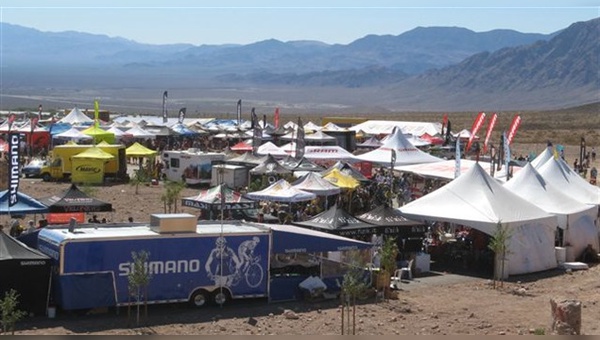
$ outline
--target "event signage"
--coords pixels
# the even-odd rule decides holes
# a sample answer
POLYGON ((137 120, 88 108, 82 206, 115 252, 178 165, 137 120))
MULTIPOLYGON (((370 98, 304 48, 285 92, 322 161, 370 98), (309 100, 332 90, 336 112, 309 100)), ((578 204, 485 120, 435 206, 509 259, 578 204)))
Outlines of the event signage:
POLYGON ((9 207, 15 206, 18 202, 18 193, 20 173, 19 164, 20 156, 19 143, 20 141, 19 134, 15 133, 9 133, 9 176, 10 180, 9 185, 9 207))
POLYGON ((167 123, 168 119, 167 114, 167 105, 168 91, 164 91, 163 95, 162 110, 163 123, 167 123))

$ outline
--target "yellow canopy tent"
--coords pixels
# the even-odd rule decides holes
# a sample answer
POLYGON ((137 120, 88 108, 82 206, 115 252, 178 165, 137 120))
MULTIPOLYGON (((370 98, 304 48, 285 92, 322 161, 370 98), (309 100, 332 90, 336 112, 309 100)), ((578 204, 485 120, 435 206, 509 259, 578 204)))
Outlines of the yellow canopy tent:
POLYGON ((113 145, 109 143, 105 140, 100 141, 102 142, 97 143, 97 147, 98 146, 113 145))
POLYGON ((334 168, 330 173, 323 177, 325 179, 337 186, 344 189, 354 189, 360 185, 359 181, 358 181, 351 176, 341 173, 338 168, 334 168))
POLYGON ((91 147, 72 157, 72 171, 71 178, 72 182, 77 183, 98 184, 103 183, 105 170, 105 163, 114 158, 114 156, 97 147, 91 147))
POLYGON ((129 157, 151 157, 156 155, 157 151, 148 148, 144 146, 137 142, 135 142, 135 143, 126 149, 126 156, 129 157))
POLYGON ((101 141, 105 141, 109 144, 114 144, 115 142, 115 137, 114 133, 106 131, 95 125, 93 125, 88 128, 82 131, 82 133, 90 136, 94 138, 94 143, 100 143, 101 141))

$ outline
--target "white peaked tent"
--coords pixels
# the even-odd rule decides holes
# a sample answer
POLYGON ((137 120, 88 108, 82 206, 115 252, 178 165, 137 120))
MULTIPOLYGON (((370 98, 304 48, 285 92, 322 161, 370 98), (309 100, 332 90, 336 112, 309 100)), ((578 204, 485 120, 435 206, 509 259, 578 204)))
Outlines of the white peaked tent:
POLYGON ((556 216, 548 213, 505 188, 497 181, 488 175, 479 164, 475 164, 471 169, 446 185, 426 195, 399 208, 402 214, 410 219, 426 221, 442 221, 460 224, 474 228, 490 235, 494 234, 499 223, 508 228, 511 235, 508 247, 508 271, 510 275, 530 273, 555 268, 557 264, 555 253, 555 228, 558 222, 556 216))
POLYGON ((53 139, 63 139, 76 141, 85 140, 89 140, 93 139, 93 137, 85 134, 73 127, 61 133, 57 134, 53 136, 53 139))
POLYGON ((317 195, 323 195, 321 196, 339 194, 342 190, 337 186, 336 186, 327 180, 323 179, 320 175, 314 172, 308 172, 302 176, 292 183, 292 186, 296 188, 304 191, 311 192, 317 195))
POLYGON ((322 127, 318 125, 317 125, 311 121, 307 122, 309 123, 304 124, 304 127, 305 131, 318 131, 322 130, 322 127))
MULTIPOLYGON (((441 162, 417 164, 400 166, 396 167, 395 170, 403 172, 408 172, 427 178, 451 180, 455 178, 456 160, 446 160, 441 162)), ((460 174, 464 174, 476 164, 478 164, 488 173, 490 173, 491 163, 489 162, 485 162, 465 159, 461 159, 460 166, 460 174)), ((501 170, 494 172, 494 178, 501 181, 506 181, 506 168, 504 165, 501 170)), ((512 174, 517 174, 522 168, 517 166, 513 166, 512 174)))
POLYGON ((316 194, 301 190, 294 187, 284 179, 281 179, 270 186, 260 191, 250 192, 246 194, 247 197, 254 200, 263 200, 279 202, 296 202, 307 201, 317 198, 316 194))
POLYGON ((156 138, 156 135, 143 129, 138 126, 135 126, 125 131, 124 133, 132 136, 135 138, 147 138, 152 139, 156 138))
POLYGON ((94 120, 86 116, 81 110, 76 107, 75 108, 71 110, 69 114, 58 121, 58 123, 67 123, 72 125, 76 125, 93 122, 94 120))
POLYGON ((390 167, 392 154, 392 150, 395 150, 396 154, 396 161, 394 166, 397 166, 413 164, 430 163, 443 161, 443 159, 438 158, 420 150, 410 143, 403 134, 400 129, 396 129, 394 133, 382 144, 382 146, 372 151, 360 155, 354 156, 360 160, 379 164, 390 167))
POLYGON ((288 153, 282 149, 271 142, 266 142, 259 146, 257 150, 257 154, 260 155, 267 155, 269 154, 277 158, 279 158, 284 157, 288 155, 288 153))
POLYGON ((571 248, 567 257, 566 261, 574 261, 576 257, 580 255, 589 243, 594 249, 599 250, 598 230, 594 222, 598 210, 595 206, 579 202, 566 194, 560 189, 546 182, 531 164, 527 164, 524 168, 511 179, 503 185, 504 187, 547 212, 556 215, 558 219, 558 227, 564 230, 564 240, 563 244, 570 244, 571 248))
POLYGON ((552 147, 548 147, 544 149, 544 151, 531 161, 531 165, 536 169, 538 169, 551 158, 553 158, 553 156, 552 147))
POLYGON ((560 188, 564 193, 580 202, 600 206, 600 188, 589 183, 571 169, 565 161, 560 158, 550 158, 537 170, 539 173, 547 182, 560 188))

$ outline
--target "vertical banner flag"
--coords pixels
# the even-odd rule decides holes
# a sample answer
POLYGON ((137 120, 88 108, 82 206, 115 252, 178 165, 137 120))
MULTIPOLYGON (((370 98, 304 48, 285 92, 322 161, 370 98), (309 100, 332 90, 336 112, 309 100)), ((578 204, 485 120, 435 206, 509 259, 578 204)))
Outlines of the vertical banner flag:
POLYGON ((185 118, 186 112, 186 108, 184 107, 179 110, 178 118, 178 122, 181 124, 182 124, 185 118))
POLYGON ((445 136, 444 129, 448 122, 448 115, 447 113, 443 115, 442 126, 441 132, 440 134, 443 138, 444 134, 445 136))
POLYGON ((99 104, 98 100, 95 100, 94 103, 94 115, 95 127, 98 128, 99 126, 99 104))
POLYGON ((168 91, 164 91, 163 95, 162 110, 163 123, 167 123, 168 119, 167 118, 167 106, 168 91))
POLYGON ((391 151, 391 172, 393 173, 394 168, 397 157, 396 151, 397 150, 393 149, 391 151))
POLYGON ((483 112, 479 112, 474 122, 473 123, 471 130, 471 134, 469 137, 467 144, 465 148, 465 154, 469 154, 468 153, 471 147, 472 143, 475 138, 476 134, 479 130, 483 124, 485 120, 485 113, 483 112))
POLYGON ((238 126, 241 125, 242 107, 242 101, 240 98, 237 103, 237 122, 238 126))
POLYGON ((13 113, 9 113, 8 120, 8 131, 10 132, 13 124, 16 119, 16 115, 13 113))
POLYGON ((279 108, 276 108, 275 110, 274 117, 274 122, 275 128, 276 130, 279 126, 279 108))
POLYGON ((253 108, 252 107, 251 114, 251 123, 253 127, 253 131, 252 150, 253 154, 256 155, 258 149, 261 144, 262 140, 262 132, 260 128, 258 123, 258 119, 255 113, 255 109, 253 108))
MULTIPOLYGON (((586 156, 586 145, 584 137, 582 135, 580 143, 580 154, 579 161, 580 159, 579 165, 581 170, 582 169, 584 164, 585 164, 584 160, 586 156)), ((576 171, 578 170, 576 169, 575 169, 576 171)))
POLYGON ((255 112, 255 108, 252 108, 251 111, 251 124, 250 129, 254 129, 255 128, 255 124, 257 124, 257 118, 255 112))
POLYGON ((460 176, 461 172, 461 157, 460 142, 460 138, 457 138, 456 140, 455 155, 455 173, 454 178, 456 178, 460 176))
POLYGON ((518 128, 519 128, 521 122, 521 118, 519 114, 515 115, 511 123, 507 137, 506 137, 508 141, 508 145, 512 144, 513 139, 516 134, 518 128))
POLYGON ((505 133, 503 132, 500 137, 499 148, 499 149, 496 154, 497 154, 497 166, 496 170, 499 171, 502 169, 503 158, 504 154, 504 150, 505 140, 504 142, 505 133))
POLYGON ((510 144, 506 135, 506 132, 503 132, 504 150, 504 157, 506 176, 506 180, 510 179, 509 178, 509 163, 511 158, 510 145, 510 144))
POLYGON ((42 116, 42 104, 39 104, 38 109, 38 114, 37 119, 38 121, 41 120, 42 116))
POLYGON ((451 131, 451 123, 449 119, 448 118, 446 129, 446 133, 445 138, 444 145, 448 145, 450 143, 451 131))
POLYGON ((8 135, 9 141, 8 145, 9 149, 9 180, 10 178, 9 187, 9 195, 8 206, 11 207, 18 203, 18 192, 20 173, 19 165, 20 163, 20 142, 19 133, 9 133, 8 135))
POLYGON ((493 113, 489 120, 488 127, 486 132, 486 136, 484 142, 483 151, 484 155, 487 151, 488 144, 492 131, 495 126, 497 119, 497 114, 495 113, 493 113))
POLYGON ((261 128, 266 129, 267 127, 267 123, 266 114, 264 114, 263 117, 263 127, 261 128))
POLYGON ((305 149, 305 133, 301 118, 299 116, 298 119, 298 123, 297 134, 295 158, 297 159, 301 159, 304 155, 305 149))

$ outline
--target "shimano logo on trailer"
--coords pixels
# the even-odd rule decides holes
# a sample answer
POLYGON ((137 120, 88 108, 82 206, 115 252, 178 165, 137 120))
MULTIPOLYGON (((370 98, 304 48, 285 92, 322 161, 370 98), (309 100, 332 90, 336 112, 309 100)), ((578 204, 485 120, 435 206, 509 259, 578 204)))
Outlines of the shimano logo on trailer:
MULTIPOLYGON (((180 260, 158 261, 149 261, 144 263, 144 271, 150 274, 155 275, 163 274, 184 273, 199 272, 201 267, 201 263, 199 259, 192 259, 188 260, 180 260)), ((127 276, 134 272, 134 262, 124 262, 119 264, 119 276, 127 276)))

